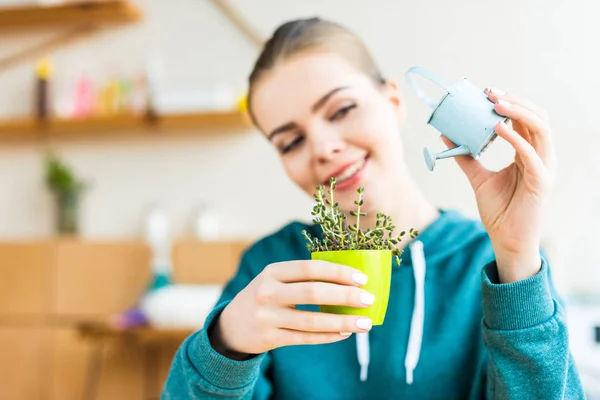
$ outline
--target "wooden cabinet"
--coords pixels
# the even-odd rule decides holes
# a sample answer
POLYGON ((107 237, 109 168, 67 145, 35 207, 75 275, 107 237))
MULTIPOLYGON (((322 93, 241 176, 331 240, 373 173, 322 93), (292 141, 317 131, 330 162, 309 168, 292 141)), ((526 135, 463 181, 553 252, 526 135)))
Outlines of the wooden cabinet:
POLYGON ((55 316, 66 318, 106 317, 135 305, 137 299, 151 283, 150 258, 149 249, 142 243, 133 242, 129 243, 83 243, 76 241, 61 241, 54 246, 54 262, 56 271, 53 277, 53 286, 55 290, 55 294, 52 304, 52 311, 55 316))
POLYGON ((11 325, 1 324, 0 329, 0 399, 38 400, 44 398, 48 381, 45 372, 48 365, 49 355, 47 351, 49 342, 48 329, 34 325, 11 325))
MULTIPOLYGON (((77 328, 82 322, 102 320, 133 305, 151 282, 150 253, 144 242, 94 242, 67 239, 22 243, 0 243, 0 366, 0 399, 65 400, 87 398, 86 390, 94 390, 97 400, 158 398, 180 339, 150 346, 117 337, 99 343, 82 337, 77 328)), ((203 243, 193 240, 182 240, 173 246, 174 280, 179 283, 224 283, 235 273, 242 251, 248 246, 248 242, 203 243)))
POLYGON ((52 273, 51 268, 52 249, 48 243, 36 243, 32 244, 22 243, 0 244, 0 320, 12 319, 41 321, 47 315, 50 309, 49 299, 51 287, 50 281, 52 273))
POLYGON ((218 243, 203 243, 193 240, 183 240, 174 245, 173 257, 175 265, 174 272, 174 279, 179 282, 200 283, 221 283, 234 274, 242 253, 246 248, 248 244, 244 242, 218 243), (198 255, 202 255, 201 259, 198 255))

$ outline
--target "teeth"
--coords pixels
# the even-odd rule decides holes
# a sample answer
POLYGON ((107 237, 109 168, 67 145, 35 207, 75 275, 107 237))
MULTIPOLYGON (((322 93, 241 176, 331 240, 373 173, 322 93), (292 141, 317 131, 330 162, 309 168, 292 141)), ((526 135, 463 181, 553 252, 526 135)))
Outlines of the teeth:
POLYGON ((336 178, 337 181, 340 182, 345 180, 353 176, 356 172, 362 168, 365 162, 365 160, 363 159, 358 161, 350 166, 339 175, 336 178))

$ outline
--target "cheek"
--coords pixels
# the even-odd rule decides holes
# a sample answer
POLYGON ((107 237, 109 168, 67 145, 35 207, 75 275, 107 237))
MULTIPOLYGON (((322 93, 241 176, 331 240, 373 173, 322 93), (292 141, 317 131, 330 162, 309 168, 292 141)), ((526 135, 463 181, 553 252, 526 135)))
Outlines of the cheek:
POLYGON ((302 157, 283 157, 282 162, 283 166, 286 173, 293 183, 295 184, 304 191, 309 193, 313 193, 314 189, 312 186, 311 174, 307 171, 311 171, 310 166, 302 157))
POLYGON ((361 112, 355 126, 357 134, 361 137, 358 138, 365 148, 371 148, 375 150, 393 145, 394 142, 399 140, 398 123, 398 119, 392 108, 383 104, 371 104, 365 106, 361 112))

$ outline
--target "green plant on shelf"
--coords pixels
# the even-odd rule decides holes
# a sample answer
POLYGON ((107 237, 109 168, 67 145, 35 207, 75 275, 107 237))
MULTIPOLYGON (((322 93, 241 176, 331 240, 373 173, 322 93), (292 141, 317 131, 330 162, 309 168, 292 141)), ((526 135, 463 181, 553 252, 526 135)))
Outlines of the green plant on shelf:
POLYGON ((61 234, 77 234, 79 230, 79 219, 78 215, 80 202, 82 196, 89 186, 87 182, 77 177, 72 168, 68 165, 54 153, 47 153, 45 161, 45 181, 46 185, 53 195, 56 202, 57 210, 57 231, 61 234))

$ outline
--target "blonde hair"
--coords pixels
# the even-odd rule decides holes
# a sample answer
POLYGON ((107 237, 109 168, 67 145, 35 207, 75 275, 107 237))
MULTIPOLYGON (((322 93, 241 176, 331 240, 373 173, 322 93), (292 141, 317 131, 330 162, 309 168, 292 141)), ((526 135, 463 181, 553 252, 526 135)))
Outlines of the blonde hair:
POLYGON ((342 56, 355 66, 359 70, 372 78, 375 83, 384 84, 385 80, 366 46, 356 35, 346 28, 336 23, 318 18, 313 18, 293 20, 280 25, 275 31, 270 39, 266 42, 262 51, 259 56, 249 77, 248 111, 253 121, 257 126, 251 106, 252 91, 259 80, 282 61, 292 56, 312 50, 319 50, 332 52, 342 56))

